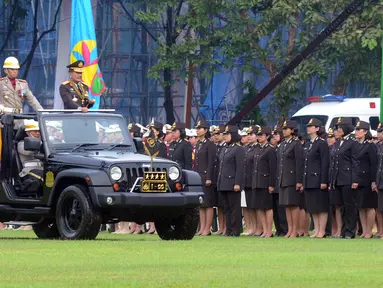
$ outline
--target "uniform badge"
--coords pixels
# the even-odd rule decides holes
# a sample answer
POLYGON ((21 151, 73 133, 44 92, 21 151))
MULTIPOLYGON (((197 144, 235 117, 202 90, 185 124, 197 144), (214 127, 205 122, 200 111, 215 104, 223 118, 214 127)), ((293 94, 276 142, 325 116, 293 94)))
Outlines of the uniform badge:
POLYGON ((176 129, 176 122, 174 122, 172 126, 172 129, 176 129))
POLYGON ((356 125, 356 127, 359 127, 360 125, 360 121, 358 121, 356 125))
POLYGON ((379 123, 377 129, 380 129, 382 125, 380 124, 382 123, 379 123))
POLYGON ((53 187, 54 183, 54 175, 52 171, 49 171, 46 173, 45 182, 46 187, 51 188, 53 187))
POLYGON ((313 119, 310 119, 309 123, 308 121, 308 124, 312 124, 313 123, 313 119))
POLYGON ((226 126, 225 131, 225 133, 228 133, 229 131, 229 126, 226 126))
POLYGON ((338 124, 342 122, 342 118, 340 117, 339 117, 337 122, 338 124))
POLYGON ((131 122, 128 126, 128 129, 131 130, 133 126, 133 124, 131 122))

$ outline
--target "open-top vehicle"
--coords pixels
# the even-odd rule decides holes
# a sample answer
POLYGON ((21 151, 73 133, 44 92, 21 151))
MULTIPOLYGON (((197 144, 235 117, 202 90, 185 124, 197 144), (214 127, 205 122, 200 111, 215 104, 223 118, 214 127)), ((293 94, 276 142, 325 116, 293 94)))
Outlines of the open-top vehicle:
POLYGON ((135 141, 130 135, 123 117, 115 114, 94 112, 88 113, 69 111, 49 111, 45 110, 35 115, 8 114, 3 116, 1 173, 0 204, 0 222, 13 221, 33 223, 33 230, 39 238, 94 239, 98 235, 101 223, 114 223, 122 221, 131 221, 141 224, 154 221, 160 238, 166 240, 185 240, 192 239, 196 231, 198 223, 198 208, 203 202, 203 195, 200 177, 197 173, 181 169, 176 163, 166 159, 156 158, 152 160, 147 156, 136 153, 135 141), (42 181, 38 189, 26 191, 19 173, 23 168, 17 149, 17 144, 24 140, 24 149, 35 153, 34 157, 40 160, 43 171, 42 181), (16 129, 24 119, 35 119, 39 123, 41 139, 26 136, 23 125, 16 129))

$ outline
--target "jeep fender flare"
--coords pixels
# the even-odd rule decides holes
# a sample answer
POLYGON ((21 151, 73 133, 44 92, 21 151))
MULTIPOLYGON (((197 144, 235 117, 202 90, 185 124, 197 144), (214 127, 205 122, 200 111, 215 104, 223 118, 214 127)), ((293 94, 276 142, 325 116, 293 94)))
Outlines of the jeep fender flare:
POLYGON ((184 191, 193 192, 201 192, 202 190, 202 181, 200 176, 197 172, 188 170, 184 170, 182 171, 183 177, 184 191))
MULTIPOLYGON (((58 197, 56 197, 61 192, 59 187, 62 187, 61 183, 66 179, 70 178, 74 178, 85 181, 88 187, 97 186, 104 186, 109 187, 112 185, 110 179, 108 175, 105 171, 101 170, 88 169, 84 168, 73 168, 75 169, 70 169, 59 172, 55 178, 54 185, 48 199, 48 206, 52 205, 53 200, 58 197)), ((96 197, 93 192, 89 190, 91 199, 93 203, 97 203, 96 197)), ((67 186, 71 185, 69 182, 67 186)))

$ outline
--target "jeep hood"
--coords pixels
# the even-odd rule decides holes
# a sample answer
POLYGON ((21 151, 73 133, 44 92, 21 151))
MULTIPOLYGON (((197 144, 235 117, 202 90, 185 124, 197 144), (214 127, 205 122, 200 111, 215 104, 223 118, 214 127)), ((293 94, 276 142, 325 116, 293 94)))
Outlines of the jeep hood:
MULTIPOLYGON (((128 163, 137 165, 146 163, 150 164, 151 160, 149 156, 130 152, 120 151, 85 151, 87 152, 56 153, 52 153, 49 158, 54 161, 67 164, 71 164, 85 166, 99 166, 103 162, 108 166, 114 164, 128 163)), ((164 164, 169 165, 176 164, 175 162, 162 158, 155 158, 152 163, 164 164)))

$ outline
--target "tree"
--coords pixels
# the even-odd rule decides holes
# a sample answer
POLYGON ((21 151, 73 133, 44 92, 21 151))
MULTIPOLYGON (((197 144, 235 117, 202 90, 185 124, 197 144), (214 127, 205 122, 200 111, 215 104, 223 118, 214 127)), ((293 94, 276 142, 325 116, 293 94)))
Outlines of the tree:
MULTIPOLYGON (((349 4, 349 0, 332 1, 328 0, 281 0, 277 1, 241 0, 234 1, 226 0, 216 1, 190 0, 186 2, 188 11, 178 17, 173 29, 183 32, 183 40, 170 45, 159 45, 157 51, 160 56, 158 63, 149 71, 152 77, 159 78, 160 72, 166 69, 183 72, 180 77, 187 77, 190 69, 185 69, 186 61, 193 64, 199 77, 205 77, 220 69, 238 67, 246 72, 259 73, 262 66, 271 78, 313 39, 315 35, 349 4), (191 31, 195 32, 195 37, 188 37, 191 31), (266 45, 259 44, 267 38, 266 45)), ((374 50, 379 48, 379 40, 382 34, 383 9, 380 8, 383 1, 374 2, 366 1, 369 6, 365 10, 350 17, 342 28, 329 39, 308 59, 301 64, 274 92, 275 100, 272 104, 273 115, 280 114, 286 115, 291 107, 302 99, 302 90, 306 81, 314 76, 318 77, 319 85, 324 85, 335 65, 341 63, 342 69, 336 80, 333 89, 334 93, 343 93, 351 81, 364 81, 372 93, 376 92, 379 75, 376 71, 376 61, 380 54, 374 50)), ((163 2, 154 2, 151 8, 153 20, 158 15, 163 15, 163 2)), ((143 14, 142 20, 148 20, 148 14, 143 14)), ((175 1, 164 1, 169 5, 175 1)))
POLYGON ((28 75, 30 67, 31 66, 34 54, 40 42, 44 37, 45 36, 50 33, 56 31, 56 25, 58 17, 62 3, 62 0, 60 0, 56 9, 54 16, 54 20, 51 26, 48 30, 43 31, 40 35, 38 35, 40 31, 39 30, 37 26, 38 22, 39 0, 34 0, 33 4, 34 6, 34 15, 33 19, 34 27, 32 41, 32 45, 30 50, 26 58, 22 64, 21 63, 21 67, 25 66, 23 77, 23 79, 26 79, 28 75))
POLYGON ((24 1, 14 0, 15 1, 9 0, 5 0, 4 2, 4 6, 7 5, 11 9, 7 23, 7 31, 5 36, 4 41, 0 48, 0 55, 3 54, 5 48, 7 47, 9 39, 14 31, 17 30, 21 22, 25 20, 25 19, 28 14, 27 3, 24 3, 24 1))
MULTIPOLYGON (((157 51, 160 57, 171 58, 171 51, 176 44, 178 38, 184 30, 180 28, 180 23, 179 23, 183 16, 181 13, 185 0, 167 0, 163 1, 157 0, 149 1, 145 2, 146 10, 139 10, 136 14, 136 19, 131 15, 121 0, 118 0, 122 8, 131 20, 142 27, 156 43, 157 47, 157 51), (147 26, 148 25, 154 26, 160 28, 156 34, 151 33, 147 26)), ((173 65, 162 65, 162 67, 160 62, 156 71, 155 78, 162 80, 161 82, 164 89, 164 94, 165 98, 164 105, 167 123, 173 123, 175 120, 173 110, 172 86, 173 80, 173 65)))
MULTIPOLYGON (((253 83, 249 82, 245 82, 243 86, 244 89, 247 89, 247 92, 246 92, 241 100, 241 102, 237 105, 236 110, 238 112, 244 107, 246 106, 250 99, 258 93, 257 89, 255 89, 253 83)), ((251 112, 246 115, 243 120, 247 121, 251 121, 251 124, 263 126, 266 125, 265 119, 262 117, 261 112, 259 107, 254 107, 251 111, 251 112)))

